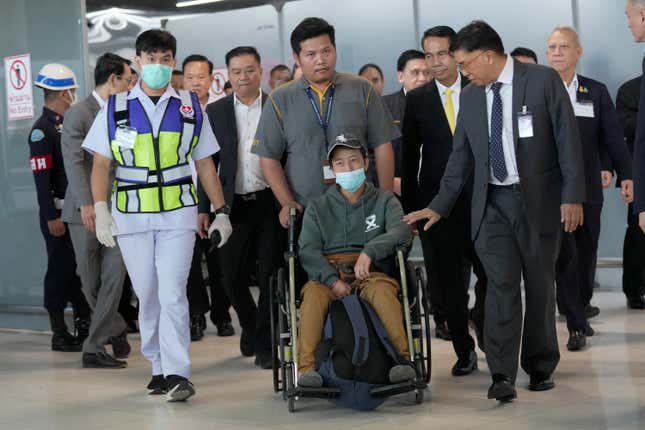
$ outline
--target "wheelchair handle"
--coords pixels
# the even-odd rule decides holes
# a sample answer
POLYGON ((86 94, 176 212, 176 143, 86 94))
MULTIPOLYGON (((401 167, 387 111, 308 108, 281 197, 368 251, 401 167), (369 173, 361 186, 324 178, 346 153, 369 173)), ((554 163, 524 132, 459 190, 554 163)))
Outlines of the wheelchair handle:
POLYGON ((291 253, 295 252, 295 244, 296 230, 297 210, 295 207, 291 207, 289 215, 290 219, 288 233, 288 249, 291 253))

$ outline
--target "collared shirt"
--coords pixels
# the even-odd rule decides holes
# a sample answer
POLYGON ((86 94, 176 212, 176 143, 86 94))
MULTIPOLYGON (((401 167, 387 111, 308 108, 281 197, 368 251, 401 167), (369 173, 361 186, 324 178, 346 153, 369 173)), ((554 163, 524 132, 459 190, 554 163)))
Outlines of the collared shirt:
MULTIPOLYGON (((197 222, 197 206, 185 207, 171 211, 156 213, 122 213, 116 209, 116 196, 112 197, 112 212, 116 225, 114 234, 119 235, 129 234, 160 230, 196 230, 197 222)), ((168 101, 171 97, 179 98, 178 94, 169 84, 166 90, 155 105, 138 83, 127 96, 128 100, 138 98, 146 114, 151 119, 153 134, 158 135, 160 125, 167 107, 168 101)), ((113 159, 107 125, 107 109, 102 109, 97 116, 81 147, 92 153, 98 153, 106 158, 113 159)), ((205 115, 198 142, 191 154, 192 159, 199 160, 210 156, 218 151, 219 147, 208 120, 205 115)))
POLYGON ((261 170, 259 157, 251 152, 252 145, 260 119, 262 111, 262 93, 260 92, 256 100, 249 106, 242 103, 234 93, 234 107, 237 130, 238 145, 237 154, 237 168, 235 180, 235 194, 246 194, 256 192, 264 189, 268 187, 261 170))
MULTIPOLYGON (((511 56, 507 55, 506 63, 496 82, 502 83, 500 91, 500 96, 502 101, 503 115, 503 121, 502 142, 506 167, 508 175, 502 183, 494 176, 492 165, 490 167, 489 183, 497 185, 511 185, 520 182, 518 171, 514 144, 513 123, 513 89, 512 84, 513 80, 514 68, 513 60, 511 56)), ((489 137, 490 142, 491 126, 491 118, 493 99, 492 83, 486 85, 487 113, 489 137)))
POLYGON ((574 107, 577 101, 578 83, 578 78, 577 74, 574 74, 574 76, 570 84, 568 86, 567 83, 563 81, 563 83, 566 89, 572 104, 574 107))
MULTIPOLYGON (((346 73, 334 73, 333 82, 335 88, 332 110, 326 132, 322 129, 306 92, 310 85, 304 77, 281 86, 273 91, 264 106, 251 152, 259 156, 279 160, 286 156, 285 173, 296 200, 304 206, 310 200, 323 194, 328 187, 324 182, 322 164, 327 158, 327 141, 343 133, 352 133, 362 140, 371 150, 401 135, 381 97, 366 79, 346 73)), ((323 107, 320 112, 326 116, 329 92, 325 92, 322 97, 323 107)))
POLYGON ((92 93, 93 97, 95 98, 101 109, 106 105, 106 101, 95 91, 97 90, 93 90, 92 93))
MULTIPOLYGON (((462 89, 461 82, 461 75, 459 72, 457 75, 457 80, 449 87, 452 91, 451 96, 454 108, 455 114, 455 122, 459 112, 460 102, 460 94, 462 89)), ((442 104, 445 108, 447 97, 444 93, 447 87, 442 84, 436 79, 433 81, 435 81, 439 94, 441 98, 442 104)))

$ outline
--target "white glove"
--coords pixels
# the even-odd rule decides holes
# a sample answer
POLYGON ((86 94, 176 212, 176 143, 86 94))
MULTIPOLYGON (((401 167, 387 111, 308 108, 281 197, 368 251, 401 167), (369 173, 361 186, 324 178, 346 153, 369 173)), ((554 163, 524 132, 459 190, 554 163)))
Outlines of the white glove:
POLYGON ((112 229, 116 227, 115 221, 111 215, 106 202, 104 201, 99 201, 94 204, 95 213, 96 217, 95 222, 96 235, 99 242, 103 245, 110 248, 116 245, 114 238, 112 234, 112 229))
POLYGON ((217 230, 221 237, 221 239, 217 247, 220 248, 225 245, 232 233, 233 229, 229 219, 229 215, 222 213, 216 215, 214 220, 211 224, 208 230, 208 237, 210 238, 214 231, 217 230))

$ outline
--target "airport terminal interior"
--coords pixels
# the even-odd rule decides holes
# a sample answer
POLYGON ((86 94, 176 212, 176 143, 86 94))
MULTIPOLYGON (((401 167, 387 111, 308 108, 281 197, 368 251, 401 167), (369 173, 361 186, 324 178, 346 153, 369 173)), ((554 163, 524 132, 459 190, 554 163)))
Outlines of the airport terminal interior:
MULTIPOLYGON (((427 28, 450 25, 456 32, 476 19, 484 21, 497 31, 508 55, 516 47, 530 48, 537 55, 537 63, 549 66, 548 39, 556 27, 574 30, 581 49, 575 72, 603 83, 611 98, 612 116, 619 89, 625 82, 642 76, 644 43, 636 43, 628 25, 625 7, 642 7, 645 22, 645 3, 639 0, 0 0, 0 53, 6 65, 0 72, 0 429, 503 429, 639 430, 645 428, 645 240, 637 222, 631 227, 640 242, 638 254, 631 256, 632 269, 636 260, 635 282, 640 283, 640 293, 627 298, 624 292, 628 207, 621 196, 620 175, 599 192, 603 199, 597 252, 592 253, 597 268, 590 278, 593 296, 584 309, 586 346, 570 348, 572 333, 563 309, 554 309, 560 359, 552 376, 555 388, 533 391, 534 380, 520 367, 514 384, 517 399, 486 398, 491 382, 490 362, 481 348, 471 313, 468 333, 475 339, 475 360, 465 376, 453 376, 457 356, 450 340, 440 339, 434 299, 429 291, 436 287, 426 266, 420 237, 415 237, 405 257, 410 273, 416 274, 408 335, 431 341, 422 347, 424 366, 432 365, 427 379, 419 369, 412 385, 373 410, 358 410, 342 406, 332 399, 309 397, 296 387, 288 365, 282 374, 283 361, 291 363, 290 349, 272 356, 264 367, 259 353, 241 354, 243 325, 232 307, 229 329, 235 333, 222 335, 225 330, 211 321, 214 311, 201 316, 201 334, 195 341, 177 340, 177 346, 190 344, 190 388, 197 393, 187 401, 166 401, 166 396, 149 395, 150 363, 143 354, 136 316, 127 318, 130 350, 126 368, 87 368, 80 343, 74 352, 52 351, 56 324, 68 325, 71 335, 77 335, 79 316, 68 305, 57 324, 45 308, 45 276, 51 263, 41 231, 52 229, 42 217, 42 199, 33 178, 49 168, 53 158, 33 153, 35 141, 44 138, 34 132, 34 124, 44 110, 43 89, 53 91, 62 78, 49 81, 40 77, 50 63, 64 64, 74 77, 75 98, 80 102, 93 94, 96 66, 108 51, 130 62, 136 59, 135 42, 146 30, 169 32, 176 39, 176 70, 194 53, 208 57, 211 83, 206 95, 210 103, 229 97, 224 83, 235 80, 225 54, 239 46, 254 47, 261 56, 261 91, 277 98, 271 100, 276 109, 281 99, 280 84, 273 83, 272 70, 283 63, 289 77, 296 69, 291 40, 294 29, 308 17, 322 18, 335 28, 336 72, 358 75, 361 67, 369 63, 380 66, 383 96, 399 92, 405 98, 397 58, 406 50, 420 50, 418 60, 430 62, 427 46, 421 44, 427 28), (282 388, 288 383, 293 389, 288 400, 284 391, 274 391, 274 365, 282 388), (420 309, 422 322, 414 321, 415 309, 420 309)), ((288 293, 272 295, 276 302, 272 341, 287 343, 295 338, 278 330, 277 321, 283 313, 290 317, 288 280, 284 282, 288 293)), ((260 246, 240 266, 249 273, 252 298, 259 301, 259 272, 254 270, 263 248, 260 246)), ((195 252, 191 271, 196 267, 204 283, 213 282, 208 253, 195 252)), ((322 118, 310 90, 303 98, 306 115, 317 115, 317 133, 330 117, 322 118)), ((468 302, 469 309, 476 305, 476 269, 467 264, 468 302)), ((235 204, 256 200, 257 191, 245 195, 235 185, 235 204)), ((481 59, 470 56, 454 69, 466 73, 481 59)), ((135 292, 120 301, 133 310, 138 302, 135 292)), ((281 263, 286 246, 281 239, 273 251, 281 263)), ((167 330, 172 318, 163 315, 157 330, 167 330)), ((214 226, 223 212, 227 222, 231 208, 216 211, 214 226)), ((203 287, 206 300, 214 300, 214 290, 203 287)), ((535 299, 522 288, 522 303, 535 299)), ((366 236, 377 221, 367 219, 366 236)), ((181 109, 195 113, 183 98, 181 109)), ((247 137, 249 148, 256 146, 253 134, 247 137)), ((111 336, 108 354, 119 340, 111 336)), ((137 265, 131 260, 125 262, 129 271, 137 265)), ((406 306, 402 306, 402 321, 406 323, 406 306)), ((254 213, 257 218, 273 212, 254 213)), ((580 85, 578 94, 588 92, 580 85)))

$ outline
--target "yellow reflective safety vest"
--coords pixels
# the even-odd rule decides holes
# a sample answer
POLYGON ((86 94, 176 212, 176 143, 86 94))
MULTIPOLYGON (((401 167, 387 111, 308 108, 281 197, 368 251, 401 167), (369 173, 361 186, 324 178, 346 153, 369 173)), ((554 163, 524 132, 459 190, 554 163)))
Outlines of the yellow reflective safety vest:
POLYGON ((113 155, 117 164, 115 176, 117 210, 124 213, 158 213, 196 205, 198 201, 189 163, 190 154, 198 142, 203 122, 202 111, 196 94, 181 89, 179 98, 170 96, 157 136, 154 135, 153 126, 138 98, 128 99, 126 91, 112 96, 108 99, 108 131, 113 155), (129 142, 123 136, 131 138, 129 142))

